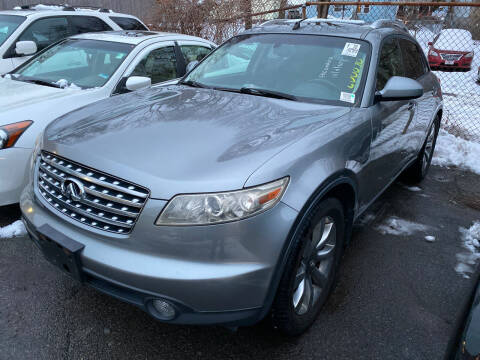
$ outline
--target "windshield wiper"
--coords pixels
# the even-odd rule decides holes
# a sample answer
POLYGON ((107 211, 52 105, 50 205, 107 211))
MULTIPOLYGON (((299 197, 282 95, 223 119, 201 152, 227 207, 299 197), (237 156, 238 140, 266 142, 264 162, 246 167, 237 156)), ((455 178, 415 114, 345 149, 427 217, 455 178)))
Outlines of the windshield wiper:
POLYGON ((208 88, 208 87, 196 81, 192 80, 188 80, 186 81, 182 81, 178 84, 185 85, 198 88, 208 88))
POLYGON ((263 89, 247 87, 243 87, 238 91, 245 94, 247 94, 274 98, 281 99, 285 99, 293 101, 297 101, 299 99, 293 95, 285 93, 272 90, 263 89))
POLYGON ((34 78, 30 78, 20 77, 15 80, 17 80, 30 83, 57 88, 63 88, 59 84, 40 79, 34 78))

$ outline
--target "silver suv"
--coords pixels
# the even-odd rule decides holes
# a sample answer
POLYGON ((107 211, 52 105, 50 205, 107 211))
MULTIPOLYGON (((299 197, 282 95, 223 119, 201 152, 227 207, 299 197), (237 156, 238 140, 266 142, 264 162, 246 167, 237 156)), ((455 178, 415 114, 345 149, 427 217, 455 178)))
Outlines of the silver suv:
POLYGON ((353 221, 402 173, 411 183, 423 180, 429 168, 442 113, 441 85, 431 72, 420 46, 403 28, 393 24, 362 25, 321 21, 274 21, 230 39, 202 61, 176 85, 141 91, 97 102, 53 121, 39 139, 34 152, 30 183, 23 193, 20 204, 29 235, 50 261, 77 279, 115 297, 139 306, 157 319, 171 323, 198 324, 250 325, 269 315, 275 327, 289 336, 300 334, 312 324, 331 292, 344 247, 349 243, 353 221))

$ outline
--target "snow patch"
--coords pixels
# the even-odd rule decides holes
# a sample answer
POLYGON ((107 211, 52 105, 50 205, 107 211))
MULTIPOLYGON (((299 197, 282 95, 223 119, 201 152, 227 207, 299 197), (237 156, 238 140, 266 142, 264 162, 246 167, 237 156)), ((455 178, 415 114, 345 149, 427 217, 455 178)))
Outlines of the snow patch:
POLYGON ((64 79, 61 79, 54 83, 63 89, 78 90, 82 89, 73 83, 69 84, 69 82, 68 81, 64 79))
POLYGON ((15 237, 23 236, 27 234, 25 227, 22 221, 18 220, 13 223, 9 225, 4 227, 0 227, 0 239, 7 239, 15 237))
POLYGON ((404 236, 411 235, 416 232, 426 231, 428 228, 428 226, 420 224, 406 220, 393 216, 386 219, 382 224, 378 225, 375 229, 384 235, 388 234, 393 235, 400 236, 404 236))
POLYGON ((480 144, 470 141, 468 141, 450 134, 444 130, 440 130, 432 163, 433 165, 444 166, 455 166, 459 168, 471 171, 480 175, 480 144))
POLYGON ((428 242, 434 242, 436 238, 434 237, 436 236, 427 235, 429 236, 425 236, 425 240, 428 242))
POLYGON ((468 274, 474 272, 474 266, 480 257, 480 221, 476 221, 471 227, 467 229, 462 227, 461 226, 459 230, 462 236, 463 247, 469 251, 464 253, 460 253, 456 255, 457 259, 457 264, 454 270, 465 278, 469 278, 468 274))

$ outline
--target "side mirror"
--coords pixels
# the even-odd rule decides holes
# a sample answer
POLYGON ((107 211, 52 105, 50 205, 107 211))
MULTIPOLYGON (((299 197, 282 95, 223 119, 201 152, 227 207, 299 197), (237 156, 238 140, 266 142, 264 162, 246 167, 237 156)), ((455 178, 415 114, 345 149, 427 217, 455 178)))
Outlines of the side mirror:
POLYGON ((38 50, 36 43, 33 41, 20 41, 16 43, 16 46, 15 51, 17 55, 23 56, 27 56, 35 54, 38 50))
POLYGON ((188 73, 192 70, 198 65, 199 61, 195 60, 190 62, 189 62, 186 67, 186 73, 188 73))
POLYGON ((428 46, 432 46, 433 44, 434 43, 430 41, 429 43, 428 41, 428 46))
POLYGON ((127 90, 131 91, 135 91, 137 90, 151 87, 152 83, 151 84, 151 79, 148 77, 134 76, 132 76, 127 79, 125 86, 127 90))
POLYGON ((424 91, 423 86, 417 81, 406 77, 392 76, 387 82, 383 90, 377 91, 376 96, 380 101, 393 101, 414 99, 418 98, 422 96, 424 91))

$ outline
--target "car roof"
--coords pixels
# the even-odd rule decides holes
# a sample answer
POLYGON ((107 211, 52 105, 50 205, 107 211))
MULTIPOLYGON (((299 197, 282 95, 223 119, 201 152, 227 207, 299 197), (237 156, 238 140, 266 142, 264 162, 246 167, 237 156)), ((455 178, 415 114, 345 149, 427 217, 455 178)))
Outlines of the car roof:
POLYGON ((131 14, 117 13, 111 10, 105 9, 92 9, 79 7, 75 7, 74 10, 62 10, 59 6, 57 9, 53 7, 47 7, 44 9, 20 9, 6 10, 0 11, 0 15, 13 15, 31 17, 43 17, 65 15, 71 15, 90 16, 93 14, 107 16, 120 16, 122 17, 137 18, 131 14))
POLYGON ((123 30, 121 31, 91 32, 77 35, 70 37, 73 39, 83 39, 107 41, 117 42, 137 45, 148 40, 156 39, 167 40, 197 40, 214 44, 206 40, 192 36, 174 33, 148 31, 132 30, 123 30))
POLYGON ((286 20, 280 19, 268 21, 262 24, 244 32, 244 34, 252 33, 279 33, 302 34, 323 35, 336 36, 360 39, 364 39, 369 32, 377 31, 386 35, 393 33, 409 34, 404 25, 395 21, 381 20, 368 24, 363 21, 357 20, 346 20, 324 19, 312 18, 303 20, 294 20, 290 19, 286 20))

